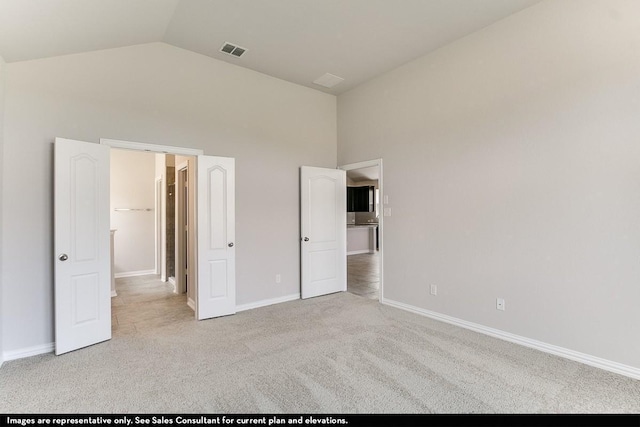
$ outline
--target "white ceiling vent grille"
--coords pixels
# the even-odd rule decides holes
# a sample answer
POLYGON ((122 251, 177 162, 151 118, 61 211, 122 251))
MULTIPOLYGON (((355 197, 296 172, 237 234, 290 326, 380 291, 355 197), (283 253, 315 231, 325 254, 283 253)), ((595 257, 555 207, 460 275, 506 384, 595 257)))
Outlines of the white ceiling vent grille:
POLYGON ((229 43, 230 42, 225 42, 221 48, 220 51, 227 54, 237 57, 241 57, 247 50, 248 49, 229 43))
POLYGON ((314 83, 327 88, 331 88, 336 85, 344 81, 344 79, 338 76, 328 73, 327 73, 322 76, 316 79, 313 83, 314 83))

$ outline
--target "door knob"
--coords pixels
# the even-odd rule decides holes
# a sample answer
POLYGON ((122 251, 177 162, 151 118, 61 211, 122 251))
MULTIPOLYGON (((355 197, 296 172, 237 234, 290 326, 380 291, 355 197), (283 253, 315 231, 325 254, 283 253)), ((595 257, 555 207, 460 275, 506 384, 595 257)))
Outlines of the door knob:
POLYGON ((310 240, 309 239, 308 237, 304 237, 304 239, 302 239, 306 242, 310 240))
POLYGON ((228 247, 233 247, 234 245, 233 241, 232 243, 231 241, 228 245, 228 247))
POLYGON ((66 261, 68 259, 68 255, 63 253, 64 254, 59 255, 59 257, 58 257, 60 261, 66 261))

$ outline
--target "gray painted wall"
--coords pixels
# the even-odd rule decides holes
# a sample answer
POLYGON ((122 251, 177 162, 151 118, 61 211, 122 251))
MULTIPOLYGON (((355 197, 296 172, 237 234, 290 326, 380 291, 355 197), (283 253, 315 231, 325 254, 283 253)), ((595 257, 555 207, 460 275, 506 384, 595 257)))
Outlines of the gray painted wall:
MULTIPOLYGON (((4 347, 3 334, 4 317, 3 302, 3 286, 2 273, 3 269, 2 254, 3 242, 2 235, 3 221, 2 217, 3 207, 3 202, 4 198, 2 189, 3 177, 3 170, 0 170, 0 366, 3 361, 3 351, 4 347)), ((4 140, 4 103, 5 81, 5 68, 6 66, 2 57, 0 55, 0 165, 3 165, 4 140)))
POLYGON ((5 180, 2 189, 5 200, 21 201, 4 205, 2 282, 5 302, 3 309, 5 353, 49 344, 53 341, 52 164, 52 142, 56 136, 98 143, 103 138, 200 148, 207 154, 236 158, 237 304, 244 304, 299 293, 299 233, 296 225, 299 221, 299 165, 335 167, 337 154, 336 97, 161 43, 6 64, 5 159, 2 165, 5 180), (275 284, 275 274, 282 274, 282 283, 275 284), (10 330, 6 325, 22 325, 10 330))
POLYGON ((600 0, 584 1, 545 1, 395 70, 338 97, 338 165, 376 158, 384 158, 384 186, 393 214, 384 221, 384 291, 388 299, 638 368, 640 364, 640 309, 640 54, 640 2, 600 0), (506 311, 496 311, 496 297, 506 298, 506 311), (438 285, 438 296, 429 295, 429 284, 438 285))

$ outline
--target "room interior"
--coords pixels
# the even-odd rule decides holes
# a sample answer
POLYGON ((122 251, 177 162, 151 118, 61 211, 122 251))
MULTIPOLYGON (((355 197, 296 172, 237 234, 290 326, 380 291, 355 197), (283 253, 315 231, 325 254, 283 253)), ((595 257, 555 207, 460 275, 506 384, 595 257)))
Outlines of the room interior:
MULTIPOLYGON (((200 399, 192 410, 232 409, 234 403, 250 411, 376 411, 394 411, 365 392, 379 387, 402 412, 639 412, 640 342, 637 337, 640 266, 640 202, 637 196, 640 120, 640 3, 621 0, 491 0, 405 1, 401 9, 384 0, 250 2, 167 0, 154 1, 6 0, 0 6, 0 375, 16 394, 0 391, 13 410, 50 374, 62 383, 48 397, 62 406, 71 397, 53 367, 76 363, 87 368, 103 357, 144 358, 153 348, 164 352, 158 363, 172 373, 165 380, 177 380, 167 336, 181 341, 212 380, 227 369, 232 380, 259 378, 255 385, 217 396, 215 408, 200 399), (53 141, 58 137, 98 144, 103 138, 201 150, 207 155, 236 159, 236 315, 207 321, 159 325, 146 335, 132 334, 56 358, 54 326, 53 175, 53 141), (300 300, 300 166, 331 168, 378 159, 385 161, 378 213, 384 230, 379 299, 345 293, 300 300), (218 364, 211 367, 188 339, 223 338, 222 348, 207 348, 218 364), (314 398, 287 407, 286 378, 314 398), (448 401, 438 399, 412 377, 451 392, 448 401), (334 375, 328 385, 307 361, 328 365, 334 375), (286 371, 287 354, 301 357, 291 371, 286 371), (223 337, 213 323, 230 328, 236 335, 223 337), (351 393, 359 399, 340 403, 334 397, 351 393), (274 324, 259 325, 263 314, 274 324), (385 374, 396 385, 382 385, 385 374)), ((106 389, 106 402, 89 402, 106 411, 123 411, 123 396, 106 389)), ((161 408, 168 396, 132 401, 130 408, 161 408)), ((133 362, 124 373, 137 380, 148 367, 133 362)), ((115 362, 109 361, 95 374, 108 380, 115 362)), ((171 401, 176 412, 190 406, 179 399, 171 401)), ((150 389, 155 393, 168 385, 161 380, 150 389)))

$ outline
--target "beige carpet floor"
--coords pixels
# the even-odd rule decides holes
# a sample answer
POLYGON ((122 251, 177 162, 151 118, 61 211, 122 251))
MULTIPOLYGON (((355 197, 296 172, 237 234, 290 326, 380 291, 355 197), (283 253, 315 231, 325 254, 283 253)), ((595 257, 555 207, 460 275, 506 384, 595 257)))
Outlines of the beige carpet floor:
POLYGON ((49 354, 7 362, 0 369, 0 413, 39 413, 76 412, 103 413, 149 412, 158 413, 570 413, 640 413, 640 381, 631 379, 379 304, 375 301, 348 293, 339 293, 307 300, 299 300, 247 311, 231 316, 199 322, 184 318, 123 334, 114 333, 113 340, 60 356, 49 354))

